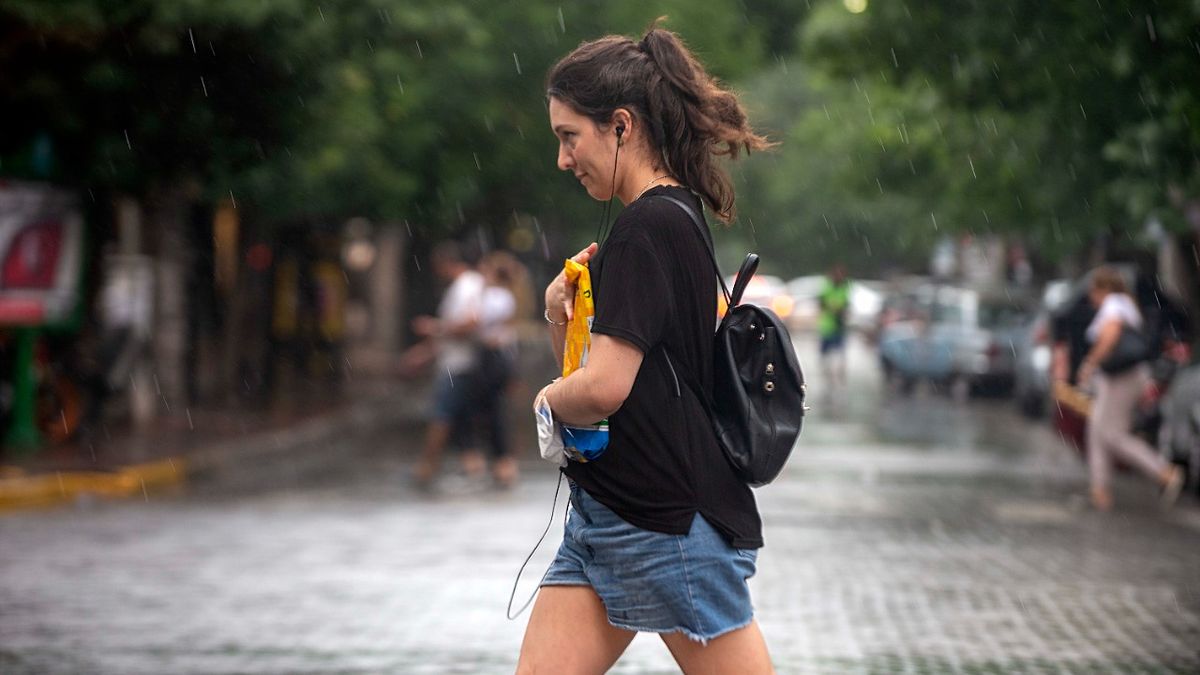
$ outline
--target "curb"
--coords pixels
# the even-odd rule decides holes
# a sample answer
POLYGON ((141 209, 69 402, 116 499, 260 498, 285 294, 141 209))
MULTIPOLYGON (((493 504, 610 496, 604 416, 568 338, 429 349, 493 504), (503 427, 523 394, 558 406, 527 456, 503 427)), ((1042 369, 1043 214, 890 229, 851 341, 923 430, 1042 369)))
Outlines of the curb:
POLYGON ((61 471, 28 475, 19 469, 0 466, 0 515, 24 509, 44 508, 71 502, 86 496, 119 499, 141 496, 179 486, 193 480, 232 475, 247 464, 269 466, 273 462, 307 457, 309 461, 338 460, 336 453, 327 452, 328 445, 346 437, 378 430, 385 426, 421 422, 424 414, 424 392, 405 388, 351 403, 341 411, 319 416, 286 428, 265 431, 213 442, 188 452, 186 456, 176 455, 154 461, 125 465, 110 471, 61 471))
POLYGON ((179 457, 170 457, 163 460, 126 466, 110 472, 58 472, 0 479, 0 514, 21 509, 45 507, 72 501, 84 495, 92 495, 109 498, 126 498, 140 494, 146 496, 151 492, 182 484, 186 479, 187 461, 179 457))

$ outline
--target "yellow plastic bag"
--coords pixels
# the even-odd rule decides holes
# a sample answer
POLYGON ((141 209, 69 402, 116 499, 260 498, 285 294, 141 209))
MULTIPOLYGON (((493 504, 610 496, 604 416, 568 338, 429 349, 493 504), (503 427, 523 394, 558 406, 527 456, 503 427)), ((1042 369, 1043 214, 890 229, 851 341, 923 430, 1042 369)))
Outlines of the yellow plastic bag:
POLYGON ((568 258, 564 264, 564 271, 567 281, 574 284, 576 288, 574 299, 574 312, 573 317, 567 326, 562 371, 562 376, 565 377, 585 365, 591 342, 591 328, 595 312, 590 273, 588 267, 568 258))
MULTIPOLYGON (((562 375, 566 377, 586 364, 591 344, 591 332, 595 311, 592 286, 588 267, 568 258, 564 264, 565 278, 576 286, 573 316, 566 329, 562 375)), ((599 458, 605 451, 609 438, 609 426, 607 418, 592 425, 580 426, 562 425, 561 436, 566 457, 576 462, 587 462, 599 458)))

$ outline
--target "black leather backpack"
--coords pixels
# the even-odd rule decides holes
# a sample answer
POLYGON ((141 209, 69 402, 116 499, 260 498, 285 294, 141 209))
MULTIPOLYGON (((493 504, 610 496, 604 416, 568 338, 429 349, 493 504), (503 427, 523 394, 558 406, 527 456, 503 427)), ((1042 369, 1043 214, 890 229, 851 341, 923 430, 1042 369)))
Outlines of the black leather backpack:
POLYGON ((748 254, 739 271, 731 293, 721 276, 713 249, 706 234, 706 226, 694 209, 682 201, 666 195, 654 195, 674 203, 688 213, 712 259, 714 270, 727 302, 727 310, 714 335, 713 391, 704 393, 690 378, 685 378, 708 408, 715 434, 726 456, 741 479, 752 486, 760 486, 775 480, 788 459, 800 432, 805 414, 806 385, 787 328, 772 310, 752 304, 741 304, 740 300, 759 263, 757 254, 748 254))

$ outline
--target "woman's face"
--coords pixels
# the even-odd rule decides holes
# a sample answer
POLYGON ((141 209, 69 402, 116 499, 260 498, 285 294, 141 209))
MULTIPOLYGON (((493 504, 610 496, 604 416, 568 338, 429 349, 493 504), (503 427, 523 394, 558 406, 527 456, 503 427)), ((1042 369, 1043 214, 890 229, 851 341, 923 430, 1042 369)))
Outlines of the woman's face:
POLYGON ((589 118, 578 113, 567 104, 552 96, 549 103, 549 115, 552 129, 559 141, 557 165, 561 170, 572 172, 585 188, 590 196, 597 200, 608 200, 613 194, 613 164, 617 140, 616 135, 610 132, 606 133, 589 118))

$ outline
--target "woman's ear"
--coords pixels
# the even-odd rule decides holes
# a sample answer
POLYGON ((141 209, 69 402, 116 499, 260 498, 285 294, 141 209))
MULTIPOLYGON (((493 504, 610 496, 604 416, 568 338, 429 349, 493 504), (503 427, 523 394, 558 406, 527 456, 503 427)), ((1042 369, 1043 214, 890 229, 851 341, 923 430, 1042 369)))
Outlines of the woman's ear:
POLYGON ((623 137, 631 131, 633 124, 633 117, 627 109, 619 108, 614 111, 612 118, 612 122, 613 130, 619 141, 623 140, 623 137))

